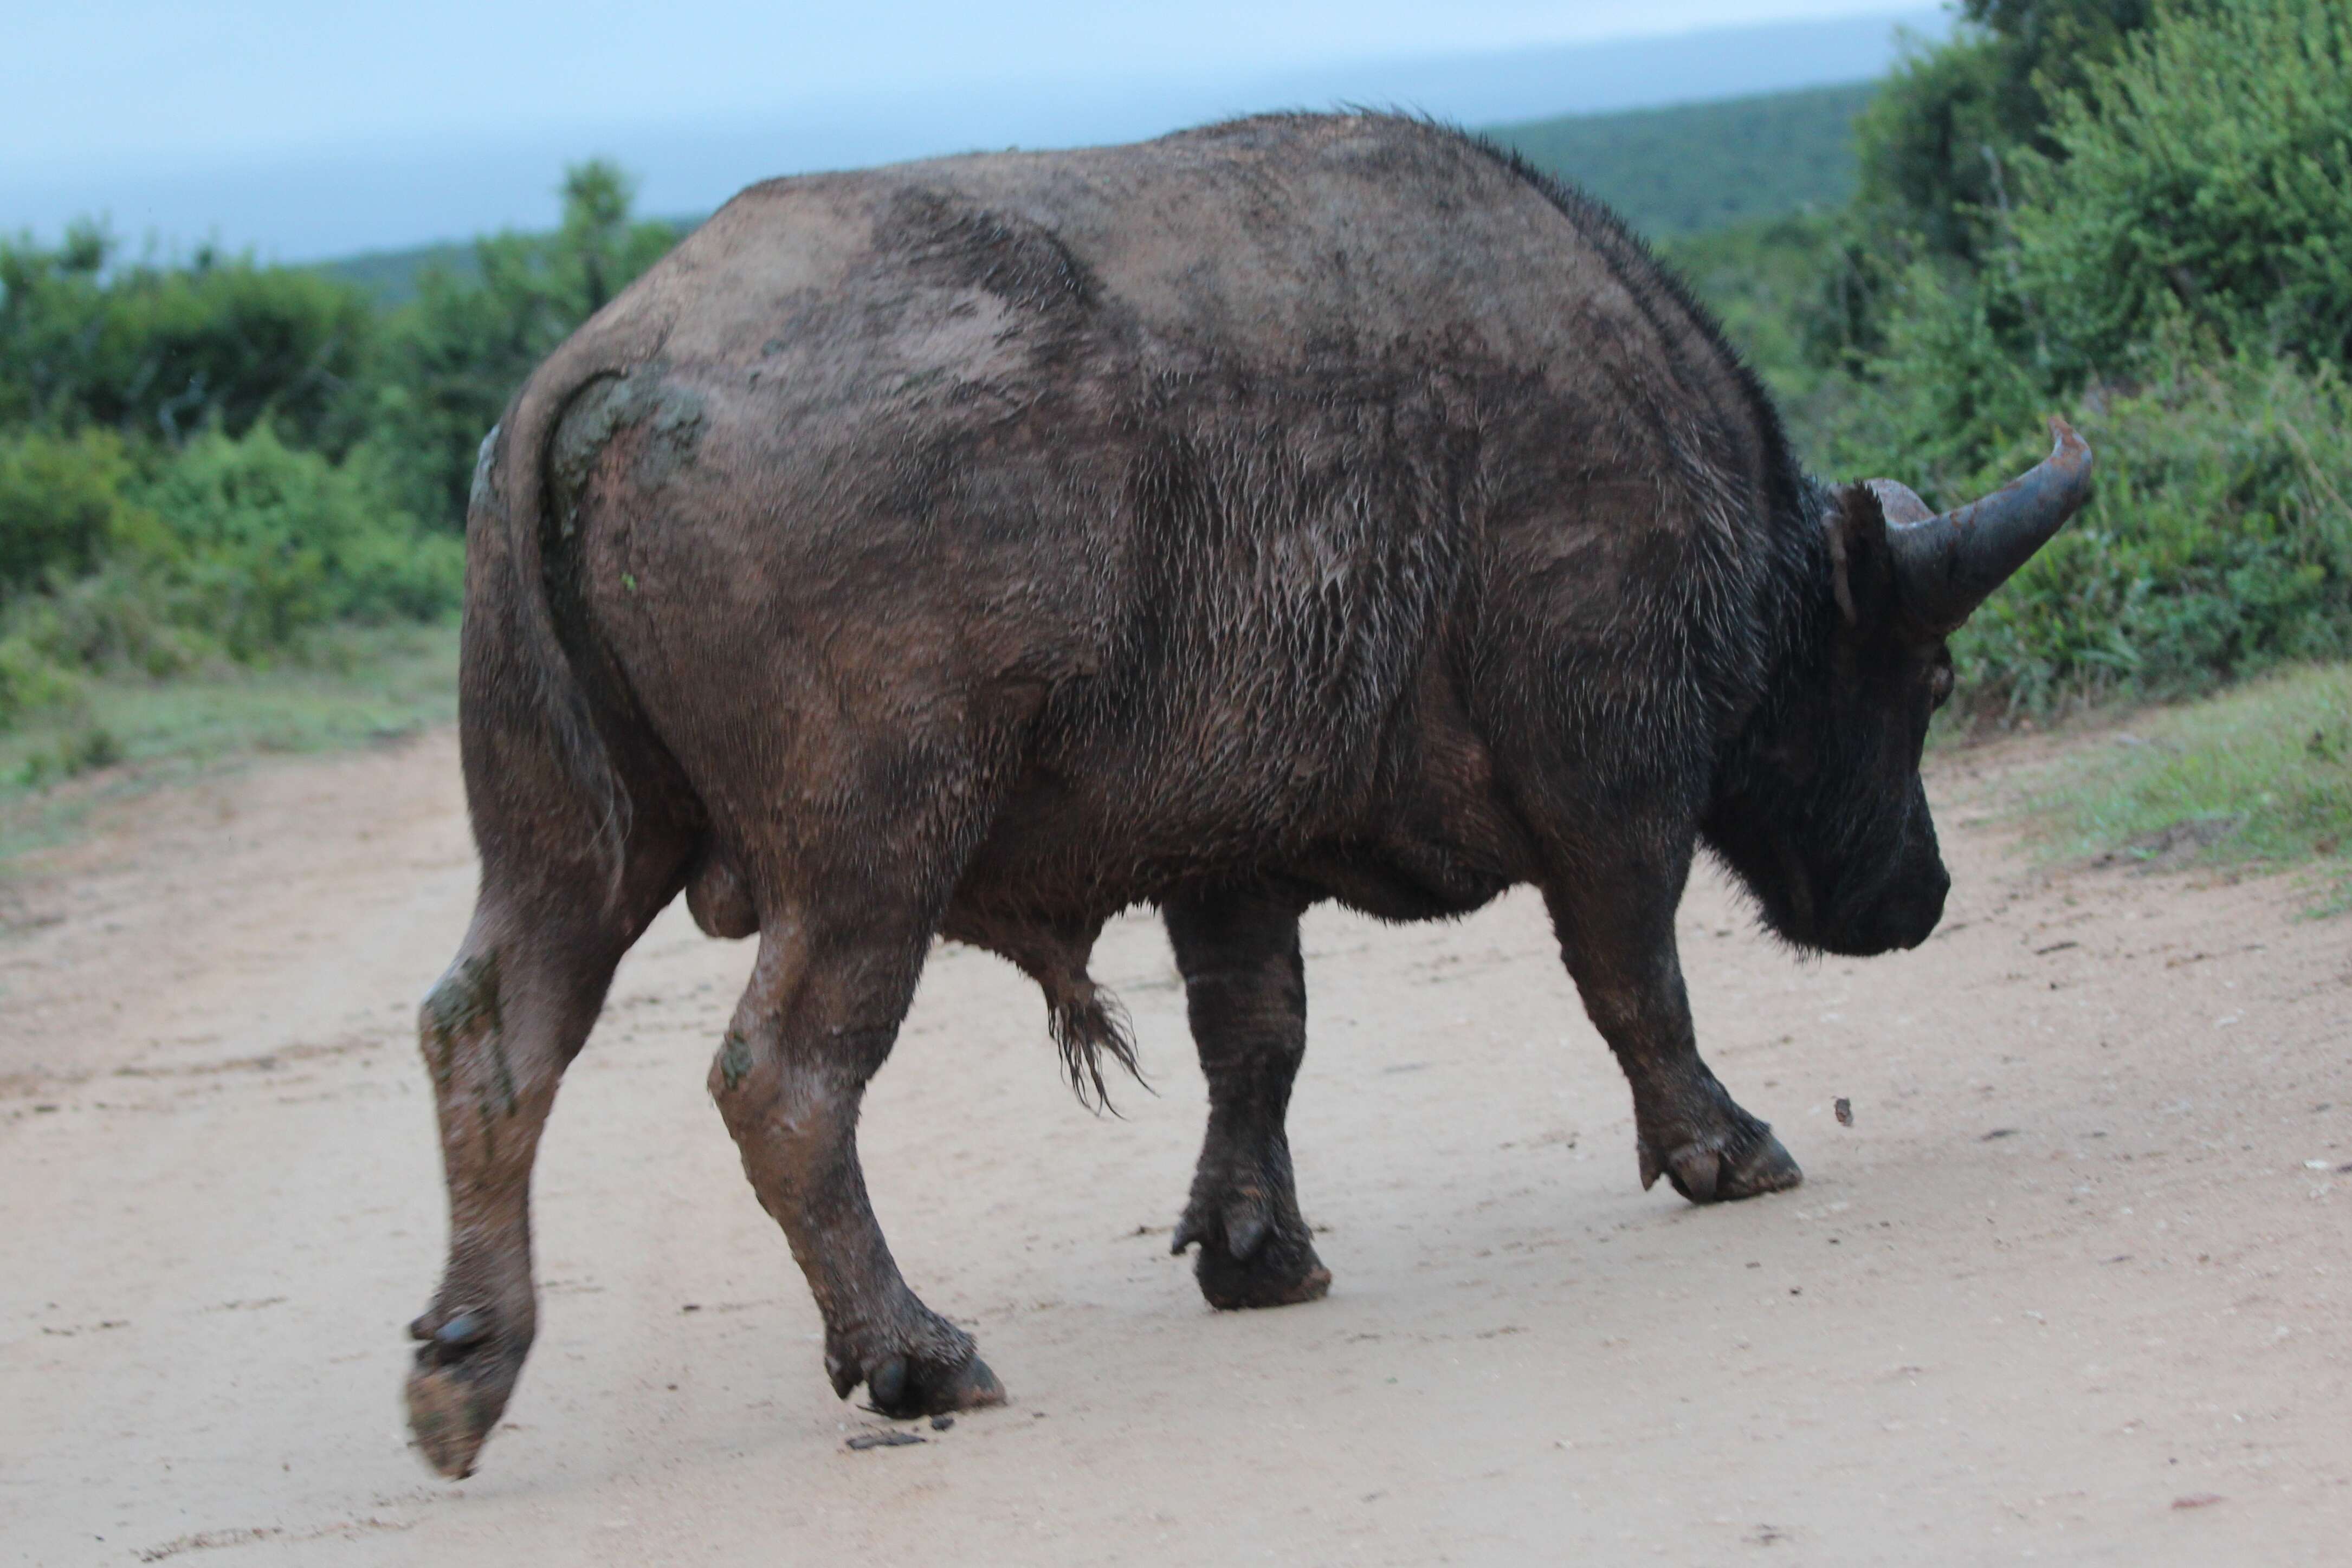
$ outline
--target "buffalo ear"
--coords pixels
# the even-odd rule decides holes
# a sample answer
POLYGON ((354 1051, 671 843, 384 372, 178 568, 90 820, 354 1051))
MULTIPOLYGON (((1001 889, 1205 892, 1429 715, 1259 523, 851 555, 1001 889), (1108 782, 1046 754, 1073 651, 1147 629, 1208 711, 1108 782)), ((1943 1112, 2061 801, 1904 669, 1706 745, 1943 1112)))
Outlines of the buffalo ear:
POLYGON ((1895 608, 1894 559, 1888 542, 1888 523, 1881 497, 1869 483, 1839 486, 1824 526, 1832 571, 1832 591, 1846 626, 1854 629, 1889 615, 1895 608))

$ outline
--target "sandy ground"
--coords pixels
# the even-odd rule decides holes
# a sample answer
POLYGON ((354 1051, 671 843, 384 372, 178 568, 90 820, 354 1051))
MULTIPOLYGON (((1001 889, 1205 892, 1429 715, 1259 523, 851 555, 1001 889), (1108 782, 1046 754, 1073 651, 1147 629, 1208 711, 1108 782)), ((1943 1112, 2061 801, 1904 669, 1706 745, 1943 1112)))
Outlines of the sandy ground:
POLYGON ((1165 941, 1140 920, 1107 933, 1096 967, 1130 1005, 1158 1097, 1129 1090, 1123 1121, 1087 1117, 1061 1087, 1034 990, 984 954, 942 949, 866 1117, 876 1203, 911 1281, 977 1334, 1013 1399, 900 1448, 845 1449, 878 1421, 829 1396, 812 1305, 704 1093, 704 1067, 751 955, 667 915, 633 956, 557 1110, 537 1182, 543 1331, 531 1366, 477 1479, 444 1485, 405 1448, 396 1390, 443 1242, 436 1146, 410 1019, 462 932, 473 883, 451 738, 392 752, 266 768, 142 802, 0 898, 0 1562, 43 1563, 2343 1563, 2351 1559, 2352 960, 2345 922, 2305 922, 2292 882, 2032 871, 1985 813, 1984 753, 1936 772, 1957 893, 1944 928, 1916 955, 1801 967, 1758 938, 1720 884, 1696 887, 1682 921, 1702 1041, 1735 1093, 1778 1126, 1811 1178, 1796 1194, 1704 1211, 1636 1185, 1627 1092, 1556 962, 1537 901, 1520 894, 1458 926, 1390 929, 1336 912, 1309 916, 1311 1046, 1292 1119, 1304 1202, 1338 1281, 1328 1302, 1259 1314, 1213 1314, 1167 1249, 1203 1108, 1165 941))

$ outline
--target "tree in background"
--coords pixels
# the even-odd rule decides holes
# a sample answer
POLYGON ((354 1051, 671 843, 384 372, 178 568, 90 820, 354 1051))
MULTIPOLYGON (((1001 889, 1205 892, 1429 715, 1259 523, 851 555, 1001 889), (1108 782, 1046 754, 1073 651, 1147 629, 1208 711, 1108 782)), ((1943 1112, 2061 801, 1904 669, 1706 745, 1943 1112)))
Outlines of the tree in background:
POLYGON ((2179 12, 2130 42, 2055 104, 2045 134, 2053 150, 2029 153, 2032 199, 2014 214, 2015 270, 1993 278, 2026 302, 2058 380, 2131 375, 2147 345, 2183 329, 2233 353, 2288 357, 2308 365, 2352 366, 2352 6, 2313 0, 2242 0, 2231 6, 2179 12))
POLYGON ((2014 163, 2021 152, 2063 158, 2064 150, 2051 133, 2055 106, 2085 89, 2097 68, 2118 57, 2125 39, 2146 28, 2155 16, 2155 0, 1964 0, 1959 35, 1943 47, 1914 52, 1899 65, 1863 115, 1857 132, 1862 209, 1880 230, 1912 235, 1931 254, 1977 260, 1990 228, 2013 200, 2014 163))
POLYGON ((400 504, 436 525, 460 529, 478 447, 512 394, 541 359, 676 243, 677 225, 631 217, 635 184, 615 164, 596 159, 570 168, 562 183, 563 216, 560 229, 544 237, 509 233, 476 241, 472 279, 436 267, 420 279, 418 298, 392 318, 370 417, 373 447, 400 504))
POLYGON ((215 660, 253 664, 300 654, 310 632, 331 623, 435 618, 456 607, 462 581, 462 513, 477 446, 535 363, 676 242, 675 225, 632 219, 632 183, 611 162, 589 162, 566 172, 562 227, 545 237, 506 234, 476 243, 477 277, 429 274, 415 302, 386 314, 351 284, 204 247, 184 263, 124 262, 102 228, 78 225, 56 246, 0 239, 0 728, 31 707, 68 700, 81 674, 121 668, 160 676, 215 660))
POLYGON ((1977 493, 2039 454, 2041 414, 2065 406, 2102 455, 2095 502, 1960 634, 1956 645, 1979 690, 2034 706, 2117 687, 2159 695, 2196 688, 2288 657, 2339 655, 2352 645, 2352 5, 2346 0, 2237 0, 2230 5, 2165 4, 2062 87, 2050 68, 2032 74, 2039 120, 2013 147, 2001 208, 1975 215, 1968 257, 1920 248, 1885 271, 1874 342, 1847 356, 1854 373, 1820 440, 1836 471, 1887 473, 1941 502, 1977 493))
POLYGON ((216 427, 238 436, 266 420, 296 443, 340 455, 358 434, 350 398, 375 346, 376 315, 357 291, 304 270, 266 267, 201 247, 184 267, 145 262, 116 267, 117 246, 102 228, 80 224, 56 248, 0 239, 0 426, 30 425, 68 432, 92 424, 175 445, 198 430, 216 427))
POLYGON ((2056 105, 2083 91, 2095 71, 2155 19, 2158 0, 1962 0, 1960 26, 1951 40, 1911 49, 1855 121, 1858 194, 1828 247, 1819 291, 1804 310, 1801 330, 1809 361, 1818 366, 1853 366, 1885 350, 1890 300, 1902 273, 1924 260, 1950 272, 1974 268, 1999 240, 2020 197, 2021 159, 2064 157, 2051 128, 2056 105))

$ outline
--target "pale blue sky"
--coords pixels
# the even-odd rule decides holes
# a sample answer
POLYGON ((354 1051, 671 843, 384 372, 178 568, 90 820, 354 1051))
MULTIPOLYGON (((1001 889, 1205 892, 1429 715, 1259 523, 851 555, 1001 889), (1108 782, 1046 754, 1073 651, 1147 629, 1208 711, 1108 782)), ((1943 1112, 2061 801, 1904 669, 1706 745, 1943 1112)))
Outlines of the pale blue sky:
POLYGON ((104 211, 120 232, 184 242, 205 235, 287 256, 411 242, 495 225, 543 221, 547 192, 566 159, 602 150, 644 170, 649 210, 702 210, 750 178, 803 168, 994 144, 1109 140, 1275 102, 1396 98, 1472 120, 1651 102, 1869 75, 1887 29, 1854 21, 1683 57, 1655 44, 1587 58, 1557 47, 1791 20, 1883 18, 1906 0, 1649 0, 1638 6, 1577 0, 1189 0, 1183 5, 1121 5, 1097 0, 875 0, 860 4, 661 4, 640 0, 0 0, 0 229, 52 229, 73 213, 104 211), (1518 78, 1484 68, 1518 55, 1518 78))

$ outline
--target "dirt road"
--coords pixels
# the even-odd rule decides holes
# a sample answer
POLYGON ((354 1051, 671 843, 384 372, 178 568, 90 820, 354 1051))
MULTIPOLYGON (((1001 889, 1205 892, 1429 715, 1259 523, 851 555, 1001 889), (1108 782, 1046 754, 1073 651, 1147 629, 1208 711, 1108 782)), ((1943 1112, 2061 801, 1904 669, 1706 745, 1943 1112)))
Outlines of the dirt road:
POLYGON ((1943 930, 1916 955, 1800 967, 1757 936, 1720 884, 1695 888, 1682 923, 1702 1042, 1734 1092, 1778 1128, 1810 1176, 1796 1194, 1706 1211, 1637 1186, 1627 1092, 1556 961, 1538 902, 1520 894, 1458 926, 1389 929, 1338 913, 1308 919, 1311 1045, 1292 1121, 1303 1198, 1338 1281, 1328 1302, 1261 1314, 1213 1314, 1166 1246, 1201 1127, 1202 1097, 1165 941, 1140 920, 1108 933, 1095 968, 1129 1004, 1159 1097, 1129 1090, 1125 1121, 1090 1119, 1061 1087, 1035 990, 986 955, 942 949, 865 1120, 876 1206, 916 1287, 974 1331, 1013 1399, 908 1447, 847 1451, 845 1438, 881 1425, 826 1389, 814 1309, 703 1092, 705 1065, 751 956, 668 915, 634 954, 559 1105, 537 1180, 542 1335, 480 1476, 444 1485, 404 1448, 402 1326, 432 1287, 443 1231, 429 1095, 412 1045, 413 1006, 455 948, 473 883, 450 738, 388 753, 267 768, 142 803, 15 889, 0 974, 0 1561, 45 1564, 983 1563, 2343 1563, 2352 1558, 2352 958, 2345 922, 2303 922, 2289 883, 2031 872, 1982 814, 1981 753, 1935 776, 1957 891, 1943 930))

